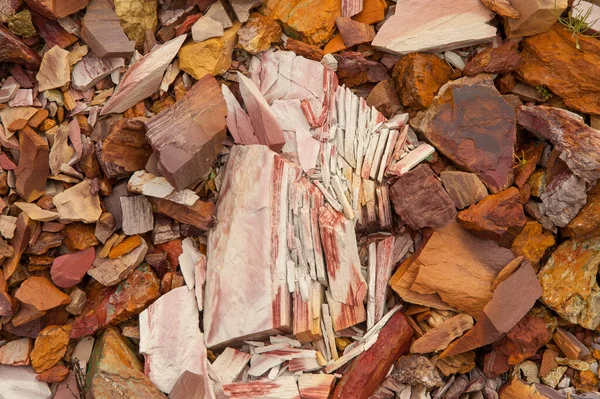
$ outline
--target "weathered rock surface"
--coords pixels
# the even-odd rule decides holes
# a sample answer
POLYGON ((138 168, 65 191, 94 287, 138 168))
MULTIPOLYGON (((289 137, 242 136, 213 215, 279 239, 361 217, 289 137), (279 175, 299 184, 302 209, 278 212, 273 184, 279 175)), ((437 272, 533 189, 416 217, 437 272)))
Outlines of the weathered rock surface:
POLYGON ((466 314, 462 313, 446 320, 425 333, 423 336, 414 341, 411 347, 411 352, 416 353, 422 353, 422 354, 444 350, 453 340, 461 336, 466 331, 473 327, 473 318, 466 314))
POLYGON ((597 220, 600 220, 600 185, 596 184, 596 186, 589 192, 585 206, 581 209, 577 215, 562 231, 565 235, 577 238, 583 238, 595 236, 600 234, 600 225, 597 220))
POLYGON ((36 78, 39 83, 39 90, 44 91, 50 89, 59 88, 64 86, 70 82, 70 71, 68 59, 69 52, 57 46, 54 46, 44 54, 39 70, 36 76, 36 78))
POLYGON ((516 72, 518 77, 531 86, 535 87, 540 86, 545 87, 562 98, 567 106, 581 112, 591 114, 600 114, 600 104, 597 100, 599 96, 598 78, 594 71, 600 63, 600 43, 595 38, 578 35, 577 39, 581 50, 577 49, 577 41, 571 32, 556 22, 551 29, 535 36, 525 38, 521 45, 524 62, 516 72))
POLYGON ((484 199, 488 194, 486 187, 477 176, 476 174, 472 173, 457 171, 442 171, 440 175, 444 188, 458 209, 463 209, 471 205, 484 199))
POLYGON ((63 326, 51 325, 46 327, 40 332, 35 341, 34 347, 31 353, 31 365, 38 374, 53 367, 62 359, 66 352, 70 339, 70 335, 71 326, 63 326))
POLYGON ((520 14, 519 11, 514 8, 509 0, 481 0, 482 3, 491 10, 502 16, 515 19, 515 18, 519 18, 520 14))
POLYGON ((566 319, 589 329, 595 329, 600 323, 600 288, 596 280, 596 276, 600 262, 600 238, 595 237, 587 240, 572 239, 564 242, 554 251, 546 264, 539 272, 539 278, 543 291, 542 302, 566 319))
POLYGON ((30 202, 38 198, 44 194, 46 181, 50 171, 49 166, 49 148, 48 144, 43 138, 27 126, 19 132, 19 143, 20 153, 19 164, 15 172, 17 193, 25 201, 30 202))
POLYGON ((406 384, 412 386, 422 385, 428 389, 433 389, 434 387, 444 385, 435 367, 427 357, 413 354, 407 355, 401 356, 395 364, 395 366, 390 376, 396 384, 406 384))
POLYGON ((36 380, 36 374, 31 367, 17 367, 0 365, 0 392, 8 398, 33 399, 47 399, 52 397, 52 393, 47 383, 36 380))
POLYGON ((378 83, 371 91, 366 100, 368 106, 374 107, 385 116, 389 118, 399 112, 402 108, 399 98, 395 91, 394 85, 389 80, 385 80, 378 83))
POLYGON ((49 280, 43 277, 33 276, 25 280, 17 290, 14 297, 23 303, 31 305, 40 311, 45 311, 61 305, 67 305, 70 301, 70 297, 61 291, 49 280))
POLYGON ((111 259, 97 257, 94 261, 92 267, 86 272, 93 278, 104 286, 112 286, 129 277, 136 267, 143 261, 148 249, 147 243, 142 239, 141 245, 140 245, 125 255, 111 259))
POLYGON ((110 2, 106 0, 92 0, 86 9, 86 13, 82 21, 81 37, 84 42, 88 44, 97 57, 106 57, 110 58, 117 57, 131 57, 135 48, 135 42, 129 40, 125 34, 119 22, 119 18, 113 9, 110 2))
POLYGON ((92 194, 92 184, 91 180, 87 179, 53 197, 53 202, 58 212, 61 221, 65 222, 80 221, 86 223, 92 223, 98 220, 102 212, 98 193, 92 194))
POLYGON ((515 38, 525 36, 531 36, 543 33, 549 30, 556 22, 556 18, 564 12, 568 4, 568 0, 555 0, 551 1, 545 0, 511 0, 510 3, 512 7, 518 11, 519 15, 517 18, 507 18, 504 22, 506 33, 509 38, 515 38))
POLYGON ((60 256, 54 259, 51 269, 51 273, 52 281, 58 286, 62 288, 69 288, 79 283, 85 275, 91 266, 95 258, 95 250, 93 247, 85 250, 60 256))
POLYGON ((523 61, 518 49, 519 45, 518 41, 512 40, 507 42, 499 47, 489 47, 479 53, 472 59, 468 62, 463 70, 464 74, 468 76, 474 76, 481 73, 488 73, 493 74, 508 73, 514 71, 521 65, 523 61))
POLYGON ((539 210, 546 215, 552 223, 560 227, 567 226, 570 221, 574 218, 585 204, 586 200, 586 187, 585 180, 574 175, 572 175, 565 180, 561 179, 555 181, 555 184, 547 187, 541 195, 542 203, 539 210))
POLYGON ((25 2, 30 9, 44 16, 45 17, 53 20, 65 17, 78 11, 86 7, 89 0, 75 0, 71 1, 57 0, 26 0, 25 2))
POLYGON ((36 69, 40 66, 41 58, 38 54, 26 45, 15 35, 2 25, 0 28, 0 61, 5 62, 12 62, 23 65, 27 68, 32 69, 36 69))
POLYGON ((373 83, 377 83, 390 78, 386 67, 380 63, 366 58, 362 53, 353 51, 345 51, 334 56, 338 63, 337 74, 341 84, 344 84, 349 87, 353 87, 368 82, 373 83))
POLYGON ((4 365, 19 366, 25 366, 30 364, 30 355, 32 348, 32 341, 28 338, 23 338, 19 339, 16 339, 5 344, 4 346, 0 347, 0 364, 4 365))
POLYGON ((370 25, 359 22, 345 16, 336 18, 336 25, 338 29, 346 47, 351 47, 358 44, 368 43, 372 41, 375 36, 374 28, 370 25))
POLYGON ((282 30, 278 23, 272 19, 259 13, 252 13, 248 20, 238 31, 238 45, 243 49, 252 54, 256 54, 267 50, 271 47, 271 43, 278 42, 282 34, 282 30))
POLYGON ((120 20, 121 25, 126 34, 129 39, 135 41, 137 48, 143 45, 145 34, 147 30, 155 31, 158 22, 157 13, 157 0, 114 0, 114 8, 116 13, 120 20))
POLYGON ((528 221, 523 228, 520 234, 514 240, 511 248, 514 254, 518 256, 524 256, 534 265, 540 261, 547 249, 551 247, 555 244, 555 240, 553 234, 549 232, 542 232, 542 226, 536 221, 528 221))
POLYGON ((494 193, 501 191, 511 184, 513 173, 513 150, 516 138, 515 113, 512 107, 501 96, 494 87, 490 75, 480 75, 474 78, 464 78, 448 83, 442 88, 423 118, 420 128, 427 139, 443 154, 462 167, 477 174, 486 186, 494 193), (489 120, 489 115, 495 115, 494 119, 489 120))
POLYGON ((453 73, 449 65, 434 54, 412 53, 401 58, 394 67, 393 74, 398 94, 403 105, 408 107, 420 109, 427 109, 432 103, 434 98, 442 86, 449 80, 453 73))
POLYGON ((112 126, 108 134, 102 142, 97 144, 97 152, 99 163, 106 176, 110 178, 128 177, 130 173, 144 169, 152 153, 152 149, 149 142, 146 139, 146 128, 143 121, 135 119, 121 119, 112 126))
POLYGON ((441 228, 445 226, 456 217, 456 210, 454 204, 429 166, 423 164, 402 175, 398 179, 390 189, 390 198, 395 211, 400 217, 414 229, 419 229, 425 227, 441 228))

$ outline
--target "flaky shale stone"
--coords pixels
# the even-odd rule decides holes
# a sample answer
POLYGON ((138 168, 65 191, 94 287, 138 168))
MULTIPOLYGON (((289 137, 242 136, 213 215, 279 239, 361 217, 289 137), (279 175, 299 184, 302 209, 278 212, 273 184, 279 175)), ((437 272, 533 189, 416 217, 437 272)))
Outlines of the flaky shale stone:
POLYGON ((513 177, 513 150, 516 138, 515 110, 506 102, 495 88, 491 76, 483 74, 473 78, 464 78, 445 84, 426 113, 420 125, 420 129, 428 140, 443 154, 461 167, 477 174, 488 188, 494 193, 498 192, 509 186, 513 177), (495 115, 492 120, 489 115, 495 115))
POLYGON ((551 29, 538 35, 526 38, 522 41, 521 45, 524 62, 516 72, 519 78, 533 87, 544 86, 562 98, 567 106, 581 112, 591 114, 600 114, 600 86, 597 71, 600 66, 600 42, 595 38, 582 35, 574 35, 557 22, 551 29), (581 49, 576 49, 578 43, 581 49))
POLYGON ((139 398, 146 398, 150 399, 167 397, 156 387, 152 384, 148 377, 144 375, 142 366, 135 353, 125 339, 119 333, 117 329, 112 328, 105 331, 96 341, 89 364, 86 382, 90 397, 97 399, 106 399, 118 397, 139 398))
POLYGON ((596 280, 600 258, 600 236, 586 240, 572 239, 564 242, 555 250, 546 264, 540 271, 538 276, 543 290, 542 302, 569 321, 593 330, 600 324, 600 288, 596 280))
POLYGON ((122 27, 129 39, 135 41, 138 48, 143 45, 145 34, 147 30, 155 31, 158 22, 157 13, 157 0, 114 0, 114 5, 115 11, 120 20, 122 27))
POLYGON ((457 171, 442 171, 440 175, 444 188, 458 209, 463 209, 485 198, 488 194, 486 188, 476 174, 472 173, 457 171))

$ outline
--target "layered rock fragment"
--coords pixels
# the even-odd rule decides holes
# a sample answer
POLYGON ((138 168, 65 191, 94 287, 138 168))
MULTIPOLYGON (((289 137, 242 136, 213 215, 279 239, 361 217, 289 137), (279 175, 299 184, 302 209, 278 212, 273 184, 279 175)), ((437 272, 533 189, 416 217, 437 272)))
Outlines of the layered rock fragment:
POLYGON ((564 12, 568 5, 568 0, 535 0, 531 1, 523 0, 511 0, 510 4, 518 13, 517 18, 507 18, 504 22, 506 33, 509 38, 516 38, 526 36, 532 36, 546 32, 556 23, 557 16, 559 16, 564 12))
POLYGON ((84 8, 88 5, 89 0, 75 0, 71 1, 63 0, 27 0, 25 2, 30 9, 42 15, 47 18, 54 20, 65 17, 78 11, 84 8))
POLYGON ((2 25, 0 28, 0 61, 5 62, 12 62, 23 65, 29 69, 36 69, 40 66, 41 58, 36 52, 22 42, 21 40, 2 25))
POLYGON ((117 57, 131 57, 135 48, 135 42, 129 40, 120 25, 119 18, 113 9, 109 1, 105 0, 92 0, 88 6, 82 22, 81 38, 88 44, 97 57, 106 57, 110 58, 117 57))
POLYGON ((25 128, 19 132, 19 140, 20 154, 19 165, 15 171, 17 192, 22 199, 29 202, 38 198, 45 193, 45 188, 46 180, 49 174, 49 147, 47 142, 27 125, 25 128))

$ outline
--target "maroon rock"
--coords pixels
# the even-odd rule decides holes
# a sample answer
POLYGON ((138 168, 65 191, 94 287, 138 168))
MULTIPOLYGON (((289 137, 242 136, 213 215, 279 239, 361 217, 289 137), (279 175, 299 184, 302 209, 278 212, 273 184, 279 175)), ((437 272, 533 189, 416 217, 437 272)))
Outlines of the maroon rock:
POLYGON ((495 88, 491 76, 483 74, 473 78, 467 77, 450 82, 442 88, 421 122, 420 129, 428 140, 443 154, 461 167, 477 174, 488 188, 495 194, 511 185, 513 174, 514 147, 516 139, 516 124, 514 109, 506 102, 495 88))
POLYGON ((32 22, 36 28, 37 32, 45 41, 49 49, 56 45, 64 49, 76 42, 79 39, 74 35, 66 31, 58 22, 47 19, 37 13, 32 11, 31 14, 32 22))
POLYGON ((1 24, 0 25, 0 62, 10 62, 24 65, 27 69, 38 69, 41 62, 41 57, 34 51, 26 45, 17 37, 1 24))
POLYGON ((95 249, 91 247, 88 249, 60 256, 54 259, 51 269, 51 277, 53 281, 58 287, 65 288, 69 288, 79 283, 91 266, 95 258, 95 249))
POLYGON ((493 74, 508 73, 519 68, 523 60, 518 50, 519 42, 515 40, 511 40, 506 43, 496 48, 489 47, 484 50, 467 63, 463 71, 466 76, 474 76, 481 73, 488 73, 493 74))
POLYGON ((338 63, 337 75, 340 80, 340 84, 344 84, 350 87, 356 86, 367 82, 376 83, 390 78, 386 67, 381 63, 367 59, 362 53, 358 52, 345 51, 344 53, 334 55, 338 63))
POLYGON ((456 217, 456 209, 454 204, 450 198, 437 177, 428 165, 421 164, 412 170, 406 173, 399 178, 391 188, 390 195, 395 212, 407 223, 414 229, 419 229, 425 227, 440 228, 445 226, 456 217))

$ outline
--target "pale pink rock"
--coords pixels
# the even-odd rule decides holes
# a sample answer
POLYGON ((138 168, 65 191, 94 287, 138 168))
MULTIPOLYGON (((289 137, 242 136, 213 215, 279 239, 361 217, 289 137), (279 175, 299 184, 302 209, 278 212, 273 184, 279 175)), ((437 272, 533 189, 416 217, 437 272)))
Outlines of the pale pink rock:
POLYGON ((351 17, 361 12, 363 8, 363 1, 365 0, 342 0, 342 17, 351 17))
POLYGON ((5 103, 9 101, 14 98, 18 91, 20 86, 14 78, 15 77, 9 76, 5 81, 0 89, 0 103, 5 103))
POLYGON ((7 104, 12 107, 25 106, 30 106, 34 105, 33 93, 33 89, 18 89, 16 94, 7 104))
POLYGON ((52 393, 49 388, 47 383, 36 380, 36 374, 31 367, 16 367, 0 365, 0 392, 3 397, 8 398, 31 399, 48 399, 52 397, 52 393))
POLYGON ((117 58, 107 59, 97 57, 94 53, 90 52, 81 59, 74 67, 72 73, 72 87, 78 90, 86 90, 91 88, 107 76, 120 67, 124 66, 124 58, 117 58))
POLYGON ((80 251, 60 256, 54 259, 50 272, 52 280, 58 287, 65 288, 69 288, 79 283, 90 268, 95 258, 95 251, 94 247, 90 247, 90 248, 80 251))
POLYGON ((30 365, 30 354, 33 347, 31 339, 27 338, 21 338, 9 342, 0 348, 0 364, 16 366, 30 365))
POLYGON ((246 112, 241 106, 233 94, 227 86, 223 84, 222 87, 222 93, 226 101, 228 113, 227 114, 227 126, 237 144, 245 144, 245 145, 260 144, 254 132, 254 128, 252 126, 250 118, 246 112))
POLYGON ((396 163, 394 165, 387 169, 387 174, 395 176, 400 176, 404 174, 409 171, 428 157, 436 151, 430 144, 423 143, 418 147, 411 151, 403 158, 396 163))

